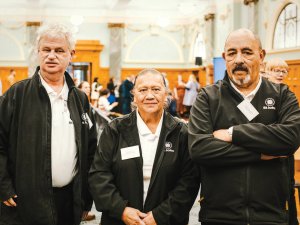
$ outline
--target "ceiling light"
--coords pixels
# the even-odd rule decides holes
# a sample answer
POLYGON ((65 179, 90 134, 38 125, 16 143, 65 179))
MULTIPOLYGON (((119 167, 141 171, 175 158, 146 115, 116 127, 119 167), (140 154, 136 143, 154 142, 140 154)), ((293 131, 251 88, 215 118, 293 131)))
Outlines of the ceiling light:
POLYGON ((158 26, 163 27, 167 27, 170 23, 170 19, 168 18, 159 18, 156 22, 158 26))
POLYGON ((79 15, 74 15, 72 16, 71 16, 70 20, 73 25, 78 26, 82 24, 84 20, 83 16, 79 15))

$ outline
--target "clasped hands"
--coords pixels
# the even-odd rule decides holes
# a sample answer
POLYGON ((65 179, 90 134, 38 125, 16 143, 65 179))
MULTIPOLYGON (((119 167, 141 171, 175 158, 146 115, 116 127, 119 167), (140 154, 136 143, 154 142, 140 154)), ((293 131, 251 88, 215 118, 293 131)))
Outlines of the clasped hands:
POLYGON ((152 213, 152 211, 145 213, 142 212, 137 209, 129 207, 126 207, 123 212, 122 219, 123 222, 127 225, 157 225, 152 213))

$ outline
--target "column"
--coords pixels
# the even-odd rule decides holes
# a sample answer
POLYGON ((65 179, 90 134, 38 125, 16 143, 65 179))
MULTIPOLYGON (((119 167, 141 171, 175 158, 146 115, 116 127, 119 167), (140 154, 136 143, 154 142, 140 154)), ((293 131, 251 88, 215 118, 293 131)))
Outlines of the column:
POLYGON ((255 6, 257 5, 256 3, 260 0, 244 0, 244 4, 248 6, 248 14, 247 12, 248 18, 248 28, 254 32, 257 33, 258 31, 257 20, 258 22, 258 8, 255 6))
POLYGON ((212 63, 213 53, 214 35, 214 20, 215 14, 211 13, 204 15, 205 25, 205 36, 204 41, 206 49, 206 58, 207 64, 211 64, 212 63))
POLYGON ((121 81, 121 77, 122 57, 122 48, 123 40, 124 24, 121 24, 109 23, 108 26, 110 30, 110 41, 109 52, 109 71, 110 77, 114 77, 116 81, 121 81))
POLYGON ((36 54, 37 54, 35 47, 35 44, 37 35, 37 31, 40 26, 41 23, 39 22, 26 22, 26 32, 27 36, 28 54, 28 76, 31 77, 34 73, 38 65, 37 58, 36 54))

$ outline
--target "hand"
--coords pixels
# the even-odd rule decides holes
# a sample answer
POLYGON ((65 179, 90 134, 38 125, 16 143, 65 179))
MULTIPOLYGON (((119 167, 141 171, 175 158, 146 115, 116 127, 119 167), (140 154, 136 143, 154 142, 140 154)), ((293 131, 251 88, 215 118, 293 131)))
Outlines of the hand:
POLYGON ((123 212, 122 217, 122 221, 127 225, 145 225, 145 223, 141 220, 147 216, 147 214, 143 213, 136 209, 130 207, 126 207, 123 212))
POLYGON ((118 102, 113 102, 112 104, 114 107, 118 105, 118 102))
POLYGON ((17 205, 13 199, 13 198, 17 198, 17 195, 15 195, 11 198, 10 198, 7 200, 3 202, 6 206, 11 207, 16 207, 17 205))
POLYGON ((147 213, 147 215, 143 220, 143 222, 147 225, 157 225, 157 224, 153 216, 152 211, 151 211, 147 213))
POLYGON ((213 135, 214 137, 223 141, 230 142, 232 142, 232 137, 230 134, 229 136, 228 129, 219 129, 221 130, 217 130, 213 132, 213 135))
POLYGON ((261 155, 261 160, 270 160, 280 158, 287 158, 287 156, 273 156, 262 154, 261 155))

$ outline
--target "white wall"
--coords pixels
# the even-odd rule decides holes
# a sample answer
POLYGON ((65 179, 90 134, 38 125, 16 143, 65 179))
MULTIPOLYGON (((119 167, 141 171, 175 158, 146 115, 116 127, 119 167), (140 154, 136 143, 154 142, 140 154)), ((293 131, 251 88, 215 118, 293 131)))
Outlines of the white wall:
POLYGON ((15 24, 11 23, 7 23, 4 25, 5 24, 0 24, 0 66, 27 66, 28 46, 27 48, 26 37, 26 33, 25 26, 22 25, 22 23, 15 24))

